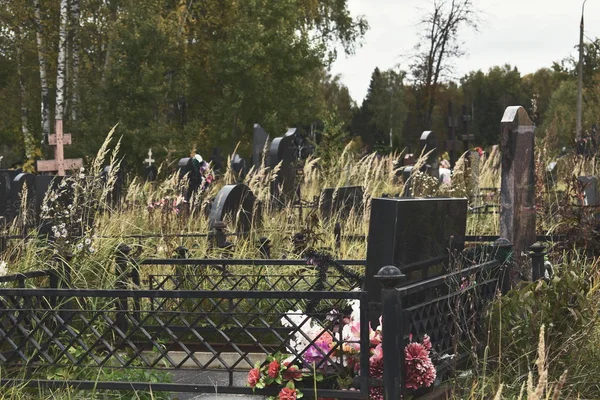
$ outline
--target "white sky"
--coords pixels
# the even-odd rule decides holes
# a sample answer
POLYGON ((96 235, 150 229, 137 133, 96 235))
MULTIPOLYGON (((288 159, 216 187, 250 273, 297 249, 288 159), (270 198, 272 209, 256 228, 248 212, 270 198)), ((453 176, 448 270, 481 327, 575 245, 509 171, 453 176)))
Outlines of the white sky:
MULTIPOLYGON (((553 61, 558 61, 577 52, 575 47, 578 43, 582 0, 474 0, 482 20, 478 31, 464 30, 459 37, 465 44, 467 55, 454 62, 454 73, 456 80, 471 71, 480 69, 486 71, 493 66, 508 63, 518 68, 522 75, 533 72, 542 67, 550 67, 553 61)), ((371 74, 375 67, 385 70, 399 65, 407 70, 407 56, 411 52, 418 39, 418 22, 424 11, 431 9, 432 0, 348 0, 352 16, 365 15, 371 27, 363 40, 363 46, 357 49, 355 56, 346 57, 342 52, 332 67, 332 74, 342 74, 342 80, 348 87, 352 96, 360 105, 367 91, 371 74)), ((592 39, 600 36, 600 0, 587 0, 585 7, 585 35, 592 39)))

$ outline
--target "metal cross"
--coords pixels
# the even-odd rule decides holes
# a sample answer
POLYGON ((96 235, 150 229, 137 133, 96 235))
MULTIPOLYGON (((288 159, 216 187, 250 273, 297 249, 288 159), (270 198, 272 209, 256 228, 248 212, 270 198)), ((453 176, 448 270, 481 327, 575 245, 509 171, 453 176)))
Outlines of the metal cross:
POLYGON ((148 167, 152 166, 152 165, 155 161, 156 160, 152 159, 152 151, 150 148, 148 152, 148 157, 144 162, 148 163, 148 167))

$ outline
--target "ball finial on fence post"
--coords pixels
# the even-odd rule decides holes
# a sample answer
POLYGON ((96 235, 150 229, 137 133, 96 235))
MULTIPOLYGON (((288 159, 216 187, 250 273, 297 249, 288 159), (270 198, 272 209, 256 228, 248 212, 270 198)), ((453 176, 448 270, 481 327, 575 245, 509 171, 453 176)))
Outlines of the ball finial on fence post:
POLYGON ((406 279, 406 275, 405 275, 396 267, 392 265, 382 267, 374 277, 375 279, 379 281, 385 289, 392 289, 406 279))
POLYGON ((537 242, 529 247, 532 264, 532 280, 535 281, 544 278, 544 265, 545 247, 541 242, 537 242))

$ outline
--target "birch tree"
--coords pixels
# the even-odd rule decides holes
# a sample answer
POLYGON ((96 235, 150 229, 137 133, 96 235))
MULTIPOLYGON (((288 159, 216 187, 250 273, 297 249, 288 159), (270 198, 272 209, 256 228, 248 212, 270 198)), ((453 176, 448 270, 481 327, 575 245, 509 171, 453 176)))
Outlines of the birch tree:
POLYGON ((80 0, 71 0, 71 12, 72 22, 70 39, 71 37, 72 51, 72 60, 71 83, 72 83, 71 92, 70 115, 72 121, 76 121, 78 116, 79 96, 79 74, 80 54, 79 36, 78 34, 80 22, 80 0))
POLYGON ((19 85, 20 115, 21 123, 21 131, 23 138, 26 156, 27 160, 32 160, 35 156, 35 145, 34 140, 28 126, 28 114, 29 116, 27 87, 23 70, 23 54, 24 34, 22 29, 19 25, 15 26, 16 46, 17 70, 17 74, 19 85))
POLYGON ((59 40, 58 55, 57 70, 56 93, 55 120, 63 120, 64 115, 65 97, 65 80, 67 40, 68 7, 68 0, 60 0, 60 17, 59 40))
POLYGON ((50 133, 51 128, 50 121, 50 104, 47 74, 47 70, 46 47, 44 42, 43 29, 40 6, 40 0, 34 0, 34 19, 36 34, 36 40, 38 55, 38 60, 40 77, 41 95, 41 115, 42 131, 45 139, 50 133))

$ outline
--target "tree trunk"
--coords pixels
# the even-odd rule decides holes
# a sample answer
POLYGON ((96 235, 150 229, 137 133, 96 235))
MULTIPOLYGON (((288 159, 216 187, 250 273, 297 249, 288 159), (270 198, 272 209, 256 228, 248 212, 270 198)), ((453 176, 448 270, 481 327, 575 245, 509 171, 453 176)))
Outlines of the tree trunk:
POLYGON ((80 61, 79 48, 79 36, 78 34, 80 22, 80 0, 71 0, 71 4, 72 26, 71 30, 72 56, 71 83, 72 81, 70 110, 71 112, 71 120, 76 121, 78 116, 79 96, 79 89, 78 85, 79 81, 79 65, 80 61))
POLYGON ((27 160, 33 160, 35 157, 35 145, 34 140, 28 126, 28 99, 24 75, 23 72, 23 59, 22 50, 24 41, 22 31, 20 27, 16 27, 17 43, 16 47, 17 55, 17 73, 19 84, 20 115, 21 119, 21 130, 23 137, 25 153, 27 160))
POLYGON ((41 89, 41 114, 42 130, 44 138, 47 138, 51 131, 50 116, 50 104, 47 75, 47 71, 46 50, 44 42, 40 8, 40 0, 34 0, 35 19, 36 31, 36 40, 37 44, 41 89))
POLYGON ((60 5, 60 19, 59 42, 58 54, 57 71, 56 96, 55 120, 63 120, 64 115, 65 97, 65 80, 66 58, 67 31, 68 9, 68 0, 61 0, 60 5))

